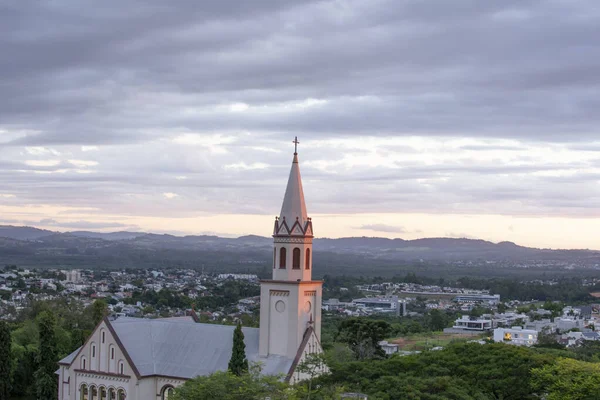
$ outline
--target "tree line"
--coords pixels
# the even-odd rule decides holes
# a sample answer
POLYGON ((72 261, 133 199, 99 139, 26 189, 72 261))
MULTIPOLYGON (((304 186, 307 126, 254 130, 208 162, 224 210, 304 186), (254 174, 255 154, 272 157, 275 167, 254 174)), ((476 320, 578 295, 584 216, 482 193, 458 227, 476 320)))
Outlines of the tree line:
POLYGON ((441 350, 403 356, 398 355, 386 356, 377 343, 393 331, 392 325, 385 321, 366 318, 350 318, 337 324, 335 340, 326 350, 324 355, 311 357, 300 367, 305 371, 315 371, 314 366, 322 362, 328 366, 330 373, 319 376, 309 373, 306 380, 292 386, 286 385, 281 378, 260 375, 260 365, 247 365, 236 332, 229 371, 192 379, 175 391, 175 400, 196 400, 212 398, 218 393, 218 398, 228 400, 244 400, 269 398, 273 400, 328 399, 340 399, 343 392, 362 393, 368 395, 369 399, 388 400, 416 399, 423 400, 490 400, 494 399, 515 400, 534 400, 542 398, 549 400, 596 400, 600 392, 600 344, 591 341, 576 349, 539 346, 531 348, 502 344, 486 344, 459 342, 451 343, 441 350))
POLYGON ((18 320, 12 322, 0 321, 0 400, 13 398, 54 400, 57 395, 57 362, 83 345, 85 341, 100 320, 107 314, 107 304, 103 301, 96 301, 86 308, 80 301, 62 299, 50 301, 33 301, 25 311, 21 313, 18 320))

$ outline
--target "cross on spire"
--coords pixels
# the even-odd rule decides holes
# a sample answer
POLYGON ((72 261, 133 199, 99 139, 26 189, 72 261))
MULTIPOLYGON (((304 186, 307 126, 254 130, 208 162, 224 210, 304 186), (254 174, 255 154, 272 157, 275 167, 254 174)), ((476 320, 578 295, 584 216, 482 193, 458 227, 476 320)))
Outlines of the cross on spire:
POLYGON ((294 155, 297 155, 297 146, 300 142, 298 141, 297 136, 296 136, 294 141, 291 143, 294 143, 295 147, 294 155))

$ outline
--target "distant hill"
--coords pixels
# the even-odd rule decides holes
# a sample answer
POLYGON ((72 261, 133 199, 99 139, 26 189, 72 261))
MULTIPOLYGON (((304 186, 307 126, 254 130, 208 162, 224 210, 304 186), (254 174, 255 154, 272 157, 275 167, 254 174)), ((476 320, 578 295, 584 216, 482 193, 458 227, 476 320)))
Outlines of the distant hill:
POLYGON ((19 240, 34 240, 46 236, 52 235, 54 232, 46 230, 30 227, 24 226, 20 226, 0 225, 0 237, 5 237, 14 239, 19 240))
MULTIPOLYGON (((271 268, 272 248, 272 238, 250 235, 234 238, 203 235, 178 236, 140 232, 120 232, 104 233, 81 231, 61 233, 29 227, 0 226, 0 264, 16 264, 25 266, 62 267, 143 268, 173 266, 198 268, 207 267, 216 270, 254 270, 261 267, 265 272, 271 268)), ((559 271, 577 268, 598 268, 600 264, 600 252, 585 250, 554 250, 530 248, 507 242, 494 243, 482 240, 451 238, 429 238, 410 240, 373 237, 348 237, 335 239, 327 238, 314 239, 315 268, 351 274, 376 273, 373 266, 377 266, 382 274, 400 265, 420 265, 421 272, 433 274, 424 267, 422 263, 443 263, 455 265, 475 265, 486 270, 489 274, 502 272, 491 270, 506 266, 517 268, 528 268, 532 265, 541 266, 553 265, 559 271)))

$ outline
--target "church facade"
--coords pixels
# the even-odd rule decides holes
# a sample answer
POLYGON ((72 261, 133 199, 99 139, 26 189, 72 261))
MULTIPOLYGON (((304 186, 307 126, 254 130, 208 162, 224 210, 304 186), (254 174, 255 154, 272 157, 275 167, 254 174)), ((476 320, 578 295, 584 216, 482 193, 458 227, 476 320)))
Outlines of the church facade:
MULTIPOLYGON (((192 378, 226 370, 232 351, 234 326, 197 323, 197 319, 191 317, 144 319, 123 317, 112 321, 106 318, 100 322, 83 346, 59 362, 58 377, 59 381, 58 400, 164 400, 169 398, 177 387, 192 378)), ((320 353, 322 281, 312 281, 312 247, 313 233, 312 220, 307 216, 297 152, 295 152, 280 215, 275 220, 273 234, 274 242, 272 279, 261 281, 260 316, 260 328, 243 328, 248 362, 260 363, 263 374, 285 376, 286 381, 293 383, 306 378, 296 369, 310 353, 320 353)))

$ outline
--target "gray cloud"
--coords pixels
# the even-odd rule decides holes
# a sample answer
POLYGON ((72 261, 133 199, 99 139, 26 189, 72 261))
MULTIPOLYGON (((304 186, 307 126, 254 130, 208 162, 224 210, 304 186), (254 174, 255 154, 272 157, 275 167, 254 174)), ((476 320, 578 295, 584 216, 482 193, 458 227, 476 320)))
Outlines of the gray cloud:
POLYGON ((7 56, 0 66, 0 192, 15 195, 0 199, 1 206, 50 204, 94 208, 88 213, 180 217, 219 212, 270 214, 279 207, 290 160, 290 139, 300 135, 302 168, 311 212, 433 212, 587 216, 595 213, 600 196, 597 180, 600 157, 560 160, 539 155, 558 146, 554 154, 598 149, 600 65, 600 20, 592 0, 550 3, 536 0, 491 2, 469 0, 421 2, 373 1, 287 1, 265 0, 248 2, 128 0, 125 15, 122 2, 68 1, 42 3, 25 0, 0 7, 0 53, 7 56), (27 152, 28 146, 45 146, 61 154, 27 152), (375 165, 351 161, 372 152, 375 165), (461 139, 466 141, 444 148, 444 142, 461 139), (411 141, 415 137, 429 141, 424 145, 411 141), (175 199, 164 198, 163 193, 178 193, 175 199), (83 146, 97 146, 94 151, 83 151, 83 146), (88 161, 77 165, 68 160, 88 161))
POLYGON ((262 1, 245 8, 228 4, 181 2, 169 6, 157 1, 132 2, 126 19, 112 10, 112 2, 75 7, 73 2, 48 3, 34 12, 26 0, 10 7, 0 21, 5 28, 0 50, 12 56, 0 68, 6 100, 0 108, 0 114, 6 126, 29 127, 41 132, 15 140, 15 144, 117 143, 143 141, 164 135, 149 129, 184 127, 194 130, 237 129, 317 134, 462 135, 562 140, 595 136, 599 55, 594 38, 600 34, 600 21, 586 11, 595 3, 587 1, 550 5, 540 1, 506 2, 484 5, 464 0, 449 7, 443 0, 426 6, 389 1, 301 2, 262 1), (237 115, 205 110, 213 105, 242 102, 259 107, 279 102, 303 101, 310 97, 328 101, 308 111, 237 115), (196 113, 177 113, 181 107, 197 109, 196 113))
POLYGON ((42 226, 50 226, 71 229, 88 229, 92 230, 99 229, 119 229, 136 230, 140 228, 133 225, 124 224, 116 222, 93 222, 81 220, 69 222, 60 222, 53 219, 44 219, 40 220, 38 224, 42 226))

